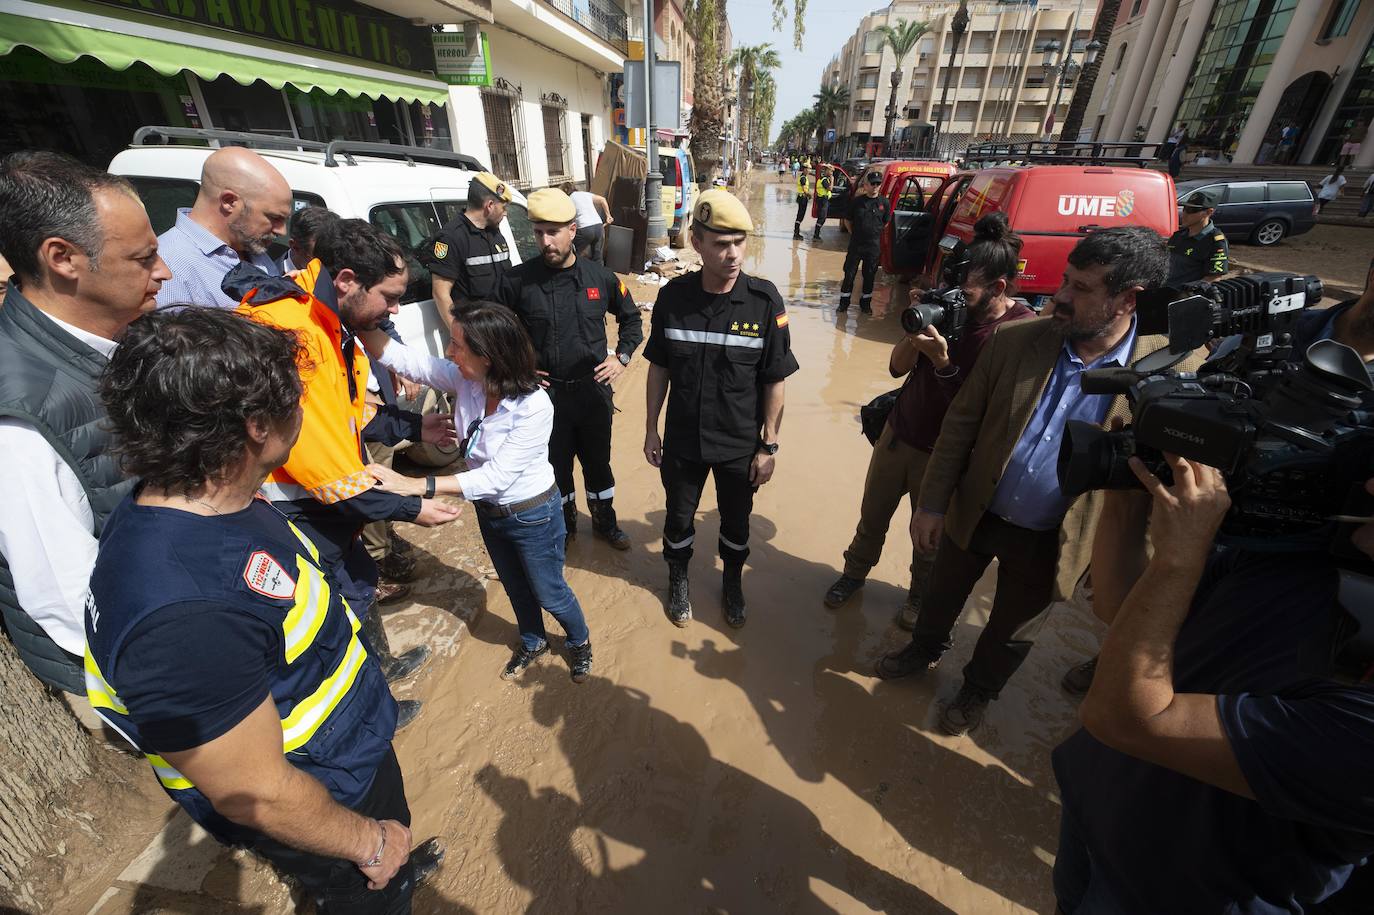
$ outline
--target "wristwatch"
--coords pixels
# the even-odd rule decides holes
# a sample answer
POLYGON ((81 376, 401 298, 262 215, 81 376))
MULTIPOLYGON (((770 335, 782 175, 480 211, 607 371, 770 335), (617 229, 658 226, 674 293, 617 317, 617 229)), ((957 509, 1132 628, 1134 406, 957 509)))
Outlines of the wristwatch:
POLYGON ((617 357, 623 367, 628 365, 632 358, 631 354, 625 353, 618 353, 617 357))
POLYGON ((778 442, 769 443, 760 438, 757 447, 757 451, 764 453, 771 456, 776 454, 780 447, 778 442))

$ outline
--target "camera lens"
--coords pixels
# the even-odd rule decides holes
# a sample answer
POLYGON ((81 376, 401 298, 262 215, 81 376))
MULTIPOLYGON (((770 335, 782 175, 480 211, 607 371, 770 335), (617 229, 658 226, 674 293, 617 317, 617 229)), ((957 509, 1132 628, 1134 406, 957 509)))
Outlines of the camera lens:
POLYGON ((1105 431, 1090 423, 1069 420, 1066 427, 1057 464, 1061 492, 1071 499, 1091 490, 1139 488, 1139 483, 1127 461, 1135 452, 1133 433, 1129 428, 1113 432, 1105 431))
POLYGON ((907 334, 915 334, 919 333, 929 326, 937 324, 945 317, 945 310, 941 305, 930 303, 919 303, 910 306, 903 310, 900 317, 903 328, 907 334))

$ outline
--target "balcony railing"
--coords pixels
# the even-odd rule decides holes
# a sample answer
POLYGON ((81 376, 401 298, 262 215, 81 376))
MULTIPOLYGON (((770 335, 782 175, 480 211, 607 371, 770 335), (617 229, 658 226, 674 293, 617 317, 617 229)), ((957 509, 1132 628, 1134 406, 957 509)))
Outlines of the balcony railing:
POLYGON ((547 4, 578 24, 584 29, 624 54, 628 53, 628 20, 623 9, 605 0, 544 0, 547 4))

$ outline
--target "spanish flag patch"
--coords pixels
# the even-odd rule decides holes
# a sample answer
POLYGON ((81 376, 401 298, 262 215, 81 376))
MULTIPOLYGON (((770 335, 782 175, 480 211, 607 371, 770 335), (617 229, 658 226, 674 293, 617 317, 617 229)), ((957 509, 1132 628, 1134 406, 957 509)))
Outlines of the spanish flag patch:
POLYGON ((779 329, 787 326, 789 322, 788 314, 784 313, 776 316, 776 325, 779 329))
POLYGON ((627 289, 623 281, 619 281, 619 291, 622 296, 627 295, 627 289))

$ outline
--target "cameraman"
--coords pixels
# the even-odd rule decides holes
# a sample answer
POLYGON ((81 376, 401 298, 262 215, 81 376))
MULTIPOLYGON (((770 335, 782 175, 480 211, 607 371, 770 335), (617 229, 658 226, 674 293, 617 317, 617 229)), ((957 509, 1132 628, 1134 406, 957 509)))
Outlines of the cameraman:
MULTIPOLYGON (((940 728, 957 736, 979 727, 991 702, 1024 660, 1053 601, 1066 599, 1086 569, 1102 496, 1092 491, 1072 500, 1061 491, 1055 467, 1068 419, 1100 424, 1126 409, 1125 397, 1084 394, 1079 381, 1088 369, 1127 365, 1169 344, 1166 336, 1137 334, 1136 294, 1163 283, 1168 261, 1163 239, 1147 227, 1123 227, 1092 232, 1071 250, 1051 318, 1013 323, 994 334, 948 411, 926 473, 911 528, 918 550, 938 553, 910 645, 879 660, 877 675, 885 680, 929 671, 952 645, 952 631, 974 587, 994 557, 999 561, 997 587, 991 612, 968 664, 958 696, 940 713, 940 728)), ((1179 367, 1194 370, 1201 359, 1193 353, 1179 367)))
MULTIPOLYGON (((1338 602, 1338 569, 1326 553, 1213 551, 1213 539, 1231 502, 1220 472, 1170 455, 1173 485, 1167 487, 1132 457, 1132 468, 1149 492, 1109 491, 1093 547, 1094 611, 1109 624, 1096 675, 1079 713, 1084 726, 1054 751, 1053 764, 1062 796, 1061 840, 1053 878, 1060 912, 1067 915, 1154 912, 1276 913, 1332 911, 1322 903, 1345 884, 1354 868, 1374 851, 1374 788, 1367 765, 1374 752, 1374 689, 1335 679, 1333 659, 1353 627, 1338 602), (1146 558, 1146 522, 1155 555, 1146 558)), ((1374 557, 1374 525, 1366 524, 1351 538, 1356 547, 1374 557)))
MULTIPOLYGON (((843 573, 825 593, 824 604, 833 609, 842 606, 864 585, 867 574, 878 563, 893 514, 904 497, 910 497, 914 511, 921 482, 950 402, 972 369, 981 349, 1000 325, 1034 315, 1024 300, 1012 298, 1022 240, 1010 231, 1006 215, 999 212, 982 217, 975 226, 973 242, 967 247, 960 269, 968 313, 962 332, 951 345, 933 324, 917 334, 904 336, 891 351, 889 370, 894 378, 907 376, 887 422, 872 451, 861 504, 861 515, 853 540, 845 552, 843 573)), ((909 631, 915 625, 921 596, 935 557, 913 550, 909 595, 898 615, 898 624, 909 631)))

